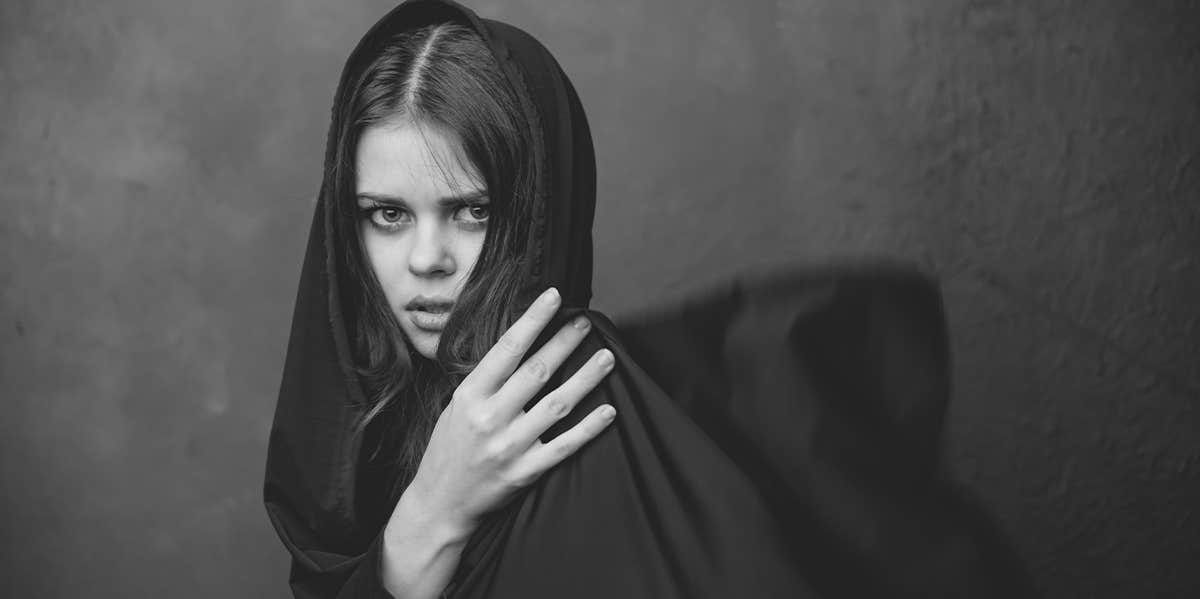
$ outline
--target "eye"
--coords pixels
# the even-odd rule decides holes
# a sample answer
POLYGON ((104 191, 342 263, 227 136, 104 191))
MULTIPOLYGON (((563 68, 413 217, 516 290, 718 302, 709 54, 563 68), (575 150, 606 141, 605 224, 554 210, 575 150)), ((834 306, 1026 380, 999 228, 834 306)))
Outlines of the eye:
POLYGON ((394 206, 376 205, 374 206, 364 207, 362 211, 374 227, 387 231, 392 231, 397 229, 412 222, 412 217, 407 210, 394 206))
POLYGON ((471 224, 481 224, 487 222, 490 215, 490 207, 486 204, 473 204, 471 205, 465 205, 459 208, 455 217, 458 220, 471 224))
POLYGON ((381 207, 376 210, 374 214, 385 223, 396 223, 401 219, 402 213, 399 209, 392 207, 381 207))

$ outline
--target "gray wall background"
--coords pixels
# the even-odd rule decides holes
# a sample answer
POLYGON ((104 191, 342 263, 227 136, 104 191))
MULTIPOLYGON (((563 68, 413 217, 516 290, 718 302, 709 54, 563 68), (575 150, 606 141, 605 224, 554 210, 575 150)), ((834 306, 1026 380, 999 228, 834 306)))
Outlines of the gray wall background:
MULTIPOLYGON (((956 390, 947 442, 953 469, 997 516, 1049 597, 1197 597, 1200 553, 1200 325, 1200 11, 1193 1, 982 0, 729 2, 712 0, 554 1, 493 0, 472 3, 479 12, 521 25, 545 41, 576 82, 593 124, 601 179, 596 234, 596 305, 617 315, 752 265, 872 253, 916 260, 942 276, 954 344, 956 390)), ((0 304, 2 587, 36 597, 285 597, 286 560, 259 503, 264 452, 336 76, 349 49, 390 2, 6 0, 0 7, 0 304)))

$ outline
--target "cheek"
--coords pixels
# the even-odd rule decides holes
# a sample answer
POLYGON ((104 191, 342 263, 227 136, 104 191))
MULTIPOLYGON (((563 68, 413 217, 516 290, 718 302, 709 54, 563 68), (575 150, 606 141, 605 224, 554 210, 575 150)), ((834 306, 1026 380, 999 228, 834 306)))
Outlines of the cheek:
POLYGON ((373 235, 366 233, 363 237, 363 242, 366 260, 388 299, 391 303, 400 283, 406 256, 403 245, 392 240, 387 240, 378 235, 373 235))
POLYGON ((468 276, 473 269, 482 252, 485 233, 478 233, 464 237, 461 243, 458 261, 461 266, 460 271, 464 277, 468 276))

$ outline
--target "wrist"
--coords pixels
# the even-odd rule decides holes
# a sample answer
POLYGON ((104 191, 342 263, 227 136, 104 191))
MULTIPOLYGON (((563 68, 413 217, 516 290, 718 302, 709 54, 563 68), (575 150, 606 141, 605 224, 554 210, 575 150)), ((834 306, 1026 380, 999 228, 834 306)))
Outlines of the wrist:
POLYGON ((394 536, 401 535, 409 539, 419 538, 435 547, 464 545, 474 529, 474 525, 466 519, 459 517, 431 502, 413 485, 401 495, 385 530, 385 540, 394 542, 394 536))
POLYGON ((461 554, 473 529, 426 507, 416 493, 406 491, 401 497, 384 528, 380 572, 382 585, 393 597, 436 597, 451 579, 461 554))

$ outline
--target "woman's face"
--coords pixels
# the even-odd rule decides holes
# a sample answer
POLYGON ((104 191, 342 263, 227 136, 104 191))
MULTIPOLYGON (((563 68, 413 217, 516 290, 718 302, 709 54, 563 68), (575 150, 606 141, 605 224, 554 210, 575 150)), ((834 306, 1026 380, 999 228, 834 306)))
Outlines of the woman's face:
POLYGON ((477 170, 464 158, 457 135, 438 127, 405 120, 368 126, 362 133, 356 153, 356 199, 360 214, 360 227, 367 258, 408 341, 424 357, 434 359, 447 318, 482 248, 488 223, 488 192, 477 170))

